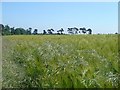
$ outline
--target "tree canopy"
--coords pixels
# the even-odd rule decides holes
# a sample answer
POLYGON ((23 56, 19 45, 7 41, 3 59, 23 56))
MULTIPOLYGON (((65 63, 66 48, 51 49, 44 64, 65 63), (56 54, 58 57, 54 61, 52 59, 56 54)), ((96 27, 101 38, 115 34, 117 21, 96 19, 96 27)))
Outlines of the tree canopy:
MULTIPOLYGON (((16 27, 11 27, 8 25, 6 25, 0 24, 0 34, 3 35, 29 35, 33 34, 34 35, 38 35, 39 33, 38 34, 38 29, 33 29, 33 33, 32 31, 32 28, 30 27, 27 29, 25 29, 21 27, 15 28, 16 27)), ((76 34, 80 33, 81 35, 81 33, 86 34, 88 31, 88 34, 92 34, 92 29, 89 28, 89 29, 84 28, 86 27, 80 28, 72 27, 74 28, 68 28, 67 32, 70 34, 76 34)), ((49 34, 58 34, 59 35, 64 34, 64 29, 62 28, 58 30, 57 29, 57 33, 53 33, 55 30, 51 28, 52 29, 44 30, 43 29, 43 33, 40 33, 44 35, 49 34)))

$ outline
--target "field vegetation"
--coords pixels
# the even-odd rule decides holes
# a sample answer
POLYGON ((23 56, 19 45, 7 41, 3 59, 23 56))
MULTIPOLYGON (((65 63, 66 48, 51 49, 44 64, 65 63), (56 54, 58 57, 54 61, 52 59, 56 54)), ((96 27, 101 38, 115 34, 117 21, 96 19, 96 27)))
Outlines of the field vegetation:
POLYGON ((119 84, 119 71, 118 62, 120 61, 118 51, 118 36, 114 34, 112 35, 113 34, 109 35, 19 35, 3 36, 2 51, 2 59, 3 57, 2 66, 2 72, 3 80, 2 87, 5 88, 20 87, 24 88, 27 87, 48 88, 118 88, 119 84))

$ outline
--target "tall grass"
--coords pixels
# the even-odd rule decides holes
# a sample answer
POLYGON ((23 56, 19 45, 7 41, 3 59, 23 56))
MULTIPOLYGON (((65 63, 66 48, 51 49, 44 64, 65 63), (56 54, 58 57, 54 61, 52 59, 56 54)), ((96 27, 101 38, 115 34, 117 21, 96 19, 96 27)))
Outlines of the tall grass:
POLYGON ((50 88, 117 88, 118 86, 119 76, 118 63, 120 59, 119 60, 118 53, 118 36, 116 35, 59 35, 51 36, 53 35, 34 36, 30 35, 32 36, 4 36, 3 39, 3 87, 29 87, 50 88))

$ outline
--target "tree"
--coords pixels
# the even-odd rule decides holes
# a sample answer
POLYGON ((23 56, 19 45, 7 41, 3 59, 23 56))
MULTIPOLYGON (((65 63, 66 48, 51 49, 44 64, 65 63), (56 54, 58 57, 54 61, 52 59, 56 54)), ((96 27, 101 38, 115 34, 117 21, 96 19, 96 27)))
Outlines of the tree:
POLYGON ((62 27, 61 29, 57 31, 59 35, 60 34, 64 34, 62 32, 64 31, 62 27))
POLYGON ((2 24, 0 24, 0 34, 3 35, 3 33, 2 33, 4 29, 4 25, 2 24))
POLYGON ((10 34, 10 29, 9 25, 5 25, 3 29, 2 30, 2 35, 10 35, 11 33, 10 34))
POLYGON ((44 30, 43 29, 43 34, 47 34, 48 33, 44 30))
POLYGON ((33 34, 36 35, 38 31, 38 29, 34 29, 33 34))
POLYGON ((15 35, 21 35, 26 34, 26 33, 25 29, 21 28, 16 28, 15 31, 15 35))
POLYGON ((51 29, 46 30, 48 31, 48 34, 53 34, 53 31, 55 30, 51 29))
POLYGON ((90 28, 86 31, 89 31, 89 34, 92 34, 92 30, 90 28))
POLYGON ((30 36, 31 34, 32 28, 30 27, 29 26, 28 33, 30 36))
POLYGON ((68 33, 73 34, 78 34, 79 29, 75 27, 73 28, 68 28, 67 32, 68 30, 68 33))
POLYGON ((74 34, 78 34, 78 31, 79 29, 75 27, 73 28, 74 30, 74 34))
POLYGON ((69 34, 74 34, 73 30, 71 29, 73 28, 68 28, 68 30, 67 30, 69 34))
POLYGON ((29 30, 32 31, 32 29, 33 28, 29 27, 29 30))
POLYGON ((84 28, 81 28, 79 29, 83 31, 81 32, 85 34, 86 32, 86 28, 82 27, 84 28))
POLYGON ((28 35, 31 35, 32 28, 28 28, 26 31, 27 36, 28 35))
POLYGON ((11 29, 11 35, 14 35, 15 34, 15 30, 13 26, 11 29))

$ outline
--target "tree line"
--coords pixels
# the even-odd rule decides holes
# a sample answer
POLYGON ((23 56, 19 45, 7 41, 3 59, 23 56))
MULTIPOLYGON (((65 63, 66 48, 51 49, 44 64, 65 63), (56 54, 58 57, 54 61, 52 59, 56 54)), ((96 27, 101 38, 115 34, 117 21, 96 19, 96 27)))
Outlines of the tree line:
MULTIPOLYGON (((30 26, 28 29, 20 28, 11 27, 8 25, 6 25, 0 24, 0 33, 3 35, 36 35, 41 34, 45 35, 54 34, 60 35, 65 34, 64 31, 64 30, 62 27, 59 31, 58 29, 56 33, 55 34, 55 30, 51 28, 52 29, 45 30, 44 29, 42 33, 38 33, 38 29, 34 29, 32 33, 32 29, 30 26)), ((68 28, 67 32, 70 34, 82 34, 80 33, 87 34, 85 33, 89 34, 92 34, 92 30, 90 29, 91 28, 87 29, 83 27, 84 28, 79 28, 73 27, 75 28, 68 28)))

